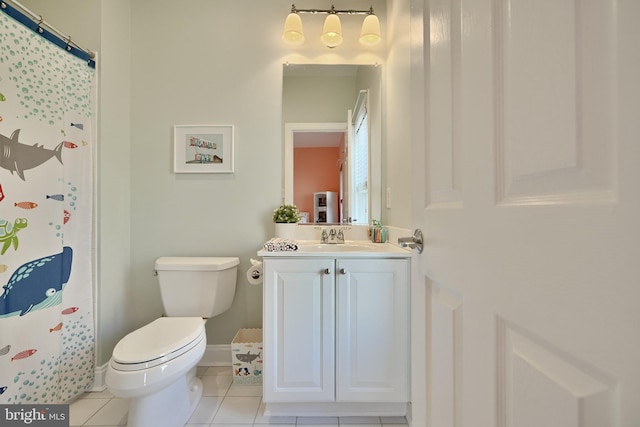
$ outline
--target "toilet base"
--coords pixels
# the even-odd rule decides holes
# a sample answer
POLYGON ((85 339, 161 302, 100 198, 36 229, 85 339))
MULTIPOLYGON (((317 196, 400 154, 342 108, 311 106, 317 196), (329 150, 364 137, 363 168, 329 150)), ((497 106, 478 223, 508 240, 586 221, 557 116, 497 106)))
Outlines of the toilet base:
POLYGON ((195 376, 196 366, 186 374, 180 377, 174 382, 154 393, 138 398, 131 398, 128 418, 127 427, 147 427, 152 426, 183 427, 192 415, 201 398, 203 393, 201 380, 195 376))

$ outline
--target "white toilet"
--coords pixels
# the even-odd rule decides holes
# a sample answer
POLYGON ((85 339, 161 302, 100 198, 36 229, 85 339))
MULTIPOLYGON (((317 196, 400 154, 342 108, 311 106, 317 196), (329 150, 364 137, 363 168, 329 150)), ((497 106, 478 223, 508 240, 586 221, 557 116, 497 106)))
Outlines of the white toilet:
POLYGON ((214 317, 228 310, 234 298, 239 259, 235 257, 161 257, 156 260, 155 266, 166 316, 155 320, 125 336, 115 347, 106 374, 106 386, 114 396, 131 399, 127 427, 147 427, 152 426, 183 427, 190 418, 202 395, 202 383, 195 375, 197 363, 202 359, 206 346, 206 336, 204 324, 207 318, 214 317))

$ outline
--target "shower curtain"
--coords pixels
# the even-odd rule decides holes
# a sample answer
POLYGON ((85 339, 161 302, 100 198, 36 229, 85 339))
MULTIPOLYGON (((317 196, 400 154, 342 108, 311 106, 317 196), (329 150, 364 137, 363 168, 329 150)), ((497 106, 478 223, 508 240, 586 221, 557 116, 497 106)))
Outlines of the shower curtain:
POLYGON ((80 58, 60 46, 65 43, 43 30, 44 36, 4 10, 0 15, 0 404, 64 403, 81 393, 92 383, 94 374, 93 275, 93 154, 92 107, 95 95, 94 62, 80 58))

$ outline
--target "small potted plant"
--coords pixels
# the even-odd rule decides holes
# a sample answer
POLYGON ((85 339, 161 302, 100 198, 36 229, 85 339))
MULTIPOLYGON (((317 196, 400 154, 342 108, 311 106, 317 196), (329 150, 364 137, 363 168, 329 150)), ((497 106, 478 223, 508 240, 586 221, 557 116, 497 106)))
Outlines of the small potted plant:
POLYGON ((297 207, 294 205, 284 204, 274 210, 272 218, 273 221, 276 225, 276 237, 285 238, 293 238, 295 234, 295 228, 297 224, 302 218, 297 207))

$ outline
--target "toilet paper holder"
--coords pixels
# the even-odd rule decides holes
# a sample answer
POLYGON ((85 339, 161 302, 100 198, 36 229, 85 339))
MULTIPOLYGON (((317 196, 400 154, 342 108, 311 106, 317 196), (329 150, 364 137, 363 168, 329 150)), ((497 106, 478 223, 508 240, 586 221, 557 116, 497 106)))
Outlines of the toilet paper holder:
POLYGON ((262 262, 252 258, 250 259, 251 265, 246 274, 248 282, 253 285, 256 285, 262 283, 262 277, 263 273, 262 268, 262 262))

